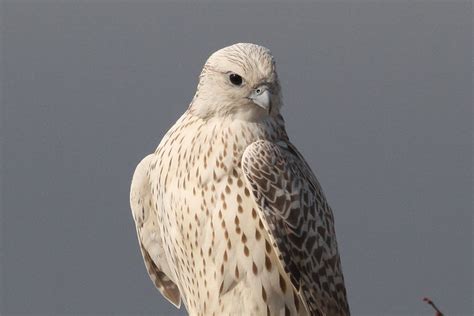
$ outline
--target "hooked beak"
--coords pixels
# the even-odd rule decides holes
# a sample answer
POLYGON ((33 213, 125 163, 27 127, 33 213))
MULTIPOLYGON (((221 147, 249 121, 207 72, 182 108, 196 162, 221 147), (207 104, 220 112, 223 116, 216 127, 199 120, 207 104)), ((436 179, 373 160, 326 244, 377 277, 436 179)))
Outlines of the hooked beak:
POLYGON ((249 99, 254 103, 265 110, 269 112, 271 111, 271 94, 267 86, 265 85, 261 85, 252 91, 248 98, 249 99))

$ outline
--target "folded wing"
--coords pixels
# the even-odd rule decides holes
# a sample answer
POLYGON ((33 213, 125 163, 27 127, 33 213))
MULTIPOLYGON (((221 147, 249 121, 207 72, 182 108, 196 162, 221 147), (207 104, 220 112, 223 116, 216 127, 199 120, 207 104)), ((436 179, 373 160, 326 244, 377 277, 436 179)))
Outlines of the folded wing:
POLYGON ((260 216, 279 256, 282 265, 302 299, 311 315, 350 315, 335 233, 333 215, 319 184, 314 174, 294 146, 288 142, 273 143, 265 140, 259 140, 248 146, 244 153, 242 160, 243 170, 254 197, 259 206, 260 216))
POLYGON ((132 213, 136 226, 139 243, 147 271, 155 286, 167 300, 179 308, 181 302, 179 289, 172 279, 172 275, 166 257, 162 243, 161 234, 155 208, 152 202, 149 182, 148 171, 152 155, 149 155, 140 162, 135 171, 132 182, 130 196, 130 202, 132 213))

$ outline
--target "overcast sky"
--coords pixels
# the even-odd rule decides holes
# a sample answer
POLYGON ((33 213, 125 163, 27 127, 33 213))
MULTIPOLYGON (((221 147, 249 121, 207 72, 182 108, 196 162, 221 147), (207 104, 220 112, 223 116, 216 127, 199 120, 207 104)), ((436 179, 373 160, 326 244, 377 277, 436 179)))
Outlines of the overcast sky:
POLYGON ((214 3, 192 4, 151 1, 1 1, 1 80, 2 88, 1 129, 2 151, 1 258, 2 275, 0 311, 2 315, 24 314, 39 315, 87 314, 91 315, 132 314, 151 315, 184 314, 167 303, 153 287, 143 264, 128 203, 129 186, 133 170, 141 158, 155 149, 164 134, 187 107, 194 93, 199 72, 207 57, 215 50, 236 42, 252 42, 268 46, 276 57, 285 103, 283 111, 289 134, 317 174, 335 214, 336 228, 351 309, 354 315, 434 315, 420 298, 430 295, 447 315, 472 315, 473 294, 472 229, 472 13, 470 1, 347 1, 304 3, 214 3))

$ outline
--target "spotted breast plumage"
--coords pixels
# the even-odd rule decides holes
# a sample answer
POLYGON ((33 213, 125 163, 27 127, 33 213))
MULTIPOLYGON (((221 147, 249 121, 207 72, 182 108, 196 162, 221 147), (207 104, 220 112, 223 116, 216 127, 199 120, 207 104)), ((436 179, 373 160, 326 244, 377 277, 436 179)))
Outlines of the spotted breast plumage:
POLYGON ((219 50, 210 56, 203 68, 196 93, 188 109, 164 137, 154 153, 144 158, 137 167, 132 180, 130 201, 141 250, 147 270, 155 285, 165 298, 178 307, 182 302, 190 315, 349 315, 349 309, 334 228, 333 214, 315 176, 301 155, 289 141, 280 111, 282 104, 281 91, 273 57, 268 49, 258 45, 240 43, 219 50))

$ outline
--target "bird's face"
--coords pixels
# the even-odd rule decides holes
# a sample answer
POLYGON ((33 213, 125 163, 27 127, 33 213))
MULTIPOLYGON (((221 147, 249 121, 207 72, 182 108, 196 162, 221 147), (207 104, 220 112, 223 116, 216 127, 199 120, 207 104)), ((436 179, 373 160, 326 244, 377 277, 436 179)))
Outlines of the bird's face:
POLYGON ((236 44, 220 50, 213 54, 206 63, 201 74, 199 83, 195 98, 193 102, 192 109, 203 116, 232 116, 243 119, 256 120, 278 114, 281 106, 281 95, 280 88, 273 58, 268 49, 254 44, 236 44))

